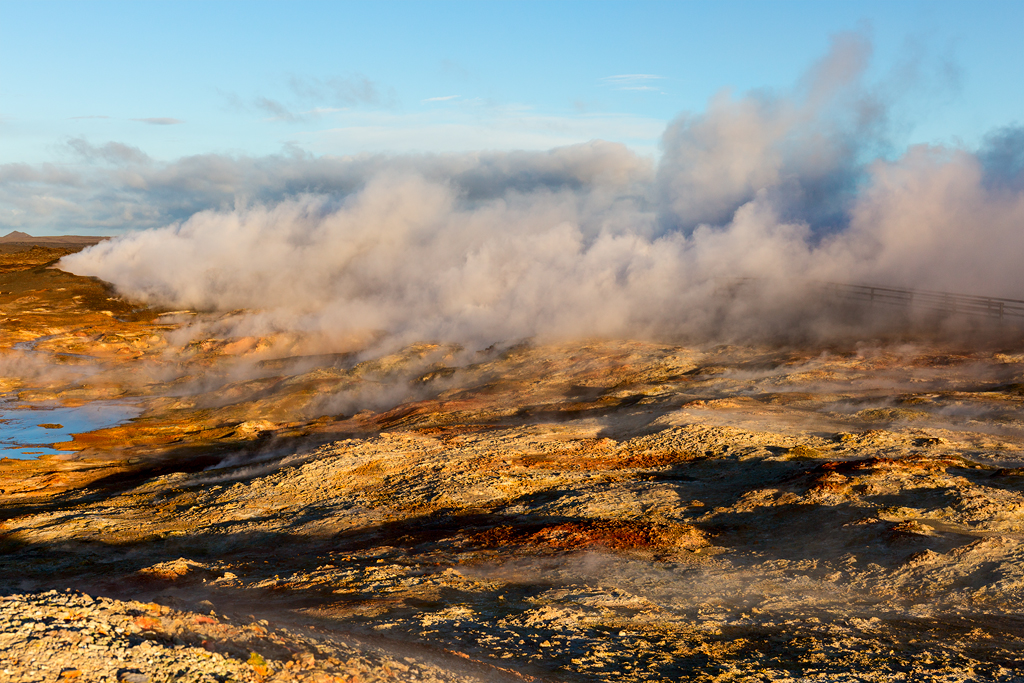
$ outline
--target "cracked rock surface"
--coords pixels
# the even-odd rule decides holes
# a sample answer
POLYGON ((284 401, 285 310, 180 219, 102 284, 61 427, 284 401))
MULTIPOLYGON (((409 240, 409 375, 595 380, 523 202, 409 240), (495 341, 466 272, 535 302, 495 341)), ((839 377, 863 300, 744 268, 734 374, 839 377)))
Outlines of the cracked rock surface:
POLYGON ((141 680, 940 681, 1019 681, 1024 616, 1024 357, 1018 347, 983 348, 923 341, 853 345, 848 348, 699 347, 626 340, 501 345, 480 351, 425 343, 383 353, 329 352, 296 337, 238 338, 215 335, 224 319, 194 312, 159 313, 99 296, 97 283, 54 271, 17 270, 21 291, 0 298, 4 315, 27 323, 2 335, 7 406, 78 405, 114 398, 140 405, 140 417, 57 444, 59 455, 0 462, 0 575, 3 669, 10 680, 141 680))

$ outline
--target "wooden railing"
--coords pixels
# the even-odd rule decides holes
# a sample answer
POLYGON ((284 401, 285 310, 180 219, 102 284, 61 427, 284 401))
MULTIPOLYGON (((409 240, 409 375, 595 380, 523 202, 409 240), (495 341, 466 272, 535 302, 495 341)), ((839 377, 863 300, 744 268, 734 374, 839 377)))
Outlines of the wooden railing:
POLYGON ((966 295, 942 292, 826 282, 818 283, 827 293, 849 300, 916 308, 954 314, 963 314, 997 319, 1001 320, 1011 318, 1024 319, 1024 300, 966 295))
MULTIPOLYGON (((1011 322, 1024 322, 1024 300, 966 295, 926 290, 909 289, 819 281, 807 281, 806 286, 811 290, 817 289, 823 294, 847 301, 862 302, 871 305, 886 305, 932 311, 949 314, 961 314, 1011 322)), ((759 282, 759 278, 737 278, 734 282, 741 285, 759 282)))

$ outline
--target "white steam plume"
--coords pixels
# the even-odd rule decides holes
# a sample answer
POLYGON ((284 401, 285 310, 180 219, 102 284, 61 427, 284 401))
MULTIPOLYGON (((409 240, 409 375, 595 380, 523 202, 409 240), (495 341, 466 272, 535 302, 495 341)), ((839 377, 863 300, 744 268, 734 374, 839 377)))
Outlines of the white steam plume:
MULTIPOLYGON (((680 116, 665 132, 663 157, 657 169, 619 145, 597 142, 547 152, 356 159, 341 165, 334 182, 289 193, 279 181, 272 196, 230 209, 208 209, 165 227, 129 234, 63 259, 62 268, 110 281, 127 296, 166 306, 257 310, 249 324, 347 335, 382 330, 398 342, 431 339, 476 344, 526 337, 689 335, 731 337, 794 332, 814 336, 844 334, 850 330, 819 317, 803 300, 806 280, 860 282, 1024 299, 1024 161, 1024 132, 1012 126, 994 134, 981 152, 917 146, 894 160, 878 156, 887 149, 887 106, 861 82, 870 46, 857 36, 840 36, 829 55, 788 95, 717 96, 704 114, 680 116), (722 298, 734 277, 766 278, 749 296, 722 298)), ((324 161, 309 161, 312 174, 324 173, 324 161)))

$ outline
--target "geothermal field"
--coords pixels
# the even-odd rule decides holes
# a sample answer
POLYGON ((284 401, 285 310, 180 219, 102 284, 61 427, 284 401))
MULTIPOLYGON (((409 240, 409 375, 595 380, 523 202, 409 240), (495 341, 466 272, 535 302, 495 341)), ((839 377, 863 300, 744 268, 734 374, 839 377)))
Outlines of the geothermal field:
POLYGON ((1021 3, 412 3, 193 3, 6 3, 0 29, 0 136, 0 347, 0 683, 350 683, 999 682, 1024 681, 1024 133, 1020 123, 1021 3), (880 16, 900 16, 904 53, 881 21, 875 67, 869 6, 880 16), (781 73, 828 42, 828 51, 788 87, 776 87, 781 73), (941 18, 950 40, 928 37, 941 18), (822 36, 839 22, 864 28, 822 36))
MULTIPOLYGON (((271 324, 246 308, 159 307, 94 277, 72 274, 81 244, 8 244, 0 255, 0 426, 5 456, 0 463, 0 670, 4 681, 875 681, 1019 681, 1024 637, 1024 336, 1007 300, 1002 315, 933 307, 918 312, 901 296, 805 285, 800 311, 819 326, 718 343, 685 334, 539 335, 490 344, 445 342, 442 336, 390 339, 369 333, 326 337, 322 326, 271 324)), ((767 281, 726 280, 705 296, 704 315, 728 332, 738 316, 784 296, 767 281)))

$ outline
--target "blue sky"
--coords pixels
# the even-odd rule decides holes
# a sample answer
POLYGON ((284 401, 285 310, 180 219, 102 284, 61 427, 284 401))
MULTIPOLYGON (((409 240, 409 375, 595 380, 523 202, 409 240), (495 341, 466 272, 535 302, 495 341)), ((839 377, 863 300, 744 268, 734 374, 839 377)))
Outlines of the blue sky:
POLYGON ((657 154, 659 137, 668 121, 684 111, 700 112, 722 88, 786 90, 828 49, 830 35, 857 30, 870 37, 874 51, 866 80, 895 92, 894 114, 902 143, 924 142, 975 145, 991 128, 1024 121, 1024 2, 888 2, 383 2, 361 3, 266 2, 0 3, 0 164, 66 161, 69 139, 82 138, 95 146, 113 141, 136 147, 155 159, 168 160, 196 154, 272 154, 294 147, 316 155, 386 152, 544 149, 598 138, 623 142, 644 154, 657 154))

